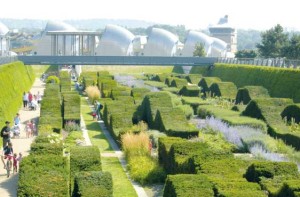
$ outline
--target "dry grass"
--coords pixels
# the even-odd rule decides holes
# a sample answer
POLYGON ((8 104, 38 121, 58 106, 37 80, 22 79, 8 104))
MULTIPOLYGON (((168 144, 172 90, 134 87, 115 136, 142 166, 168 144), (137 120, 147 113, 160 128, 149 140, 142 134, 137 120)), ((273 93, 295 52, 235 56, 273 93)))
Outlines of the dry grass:
POLYGON ((99 99, 100 97, 100 92, 97 86, 88 86, 85 90, 87 94, 87 95, 92 103, 94 103, 94 101, 99 99))
POLYGON ((150 151, 149 146, 150 142, 149 135, 145 132, 140 132, 139 134, 127 133, 122 136, 122 144, 123 150, 127 158, 128 159, 133 156, 137 156, 150 155, 150 151))

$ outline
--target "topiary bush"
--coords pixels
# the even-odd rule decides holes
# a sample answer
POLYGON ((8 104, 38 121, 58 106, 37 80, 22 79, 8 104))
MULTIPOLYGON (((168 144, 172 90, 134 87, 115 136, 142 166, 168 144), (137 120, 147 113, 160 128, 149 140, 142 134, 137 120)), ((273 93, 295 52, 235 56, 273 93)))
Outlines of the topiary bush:
POLYGON ((185 86, 187 86, 187 80, 186 79, 178 78, 173 78, 173 80, 171 82, 170 87, 174 87, 181 88, 185 86))
POLYGON ((197 85, 200 81, 202 77, 202 75, 200 74, 190 74, 185 77, 185 78, 189 83, 196 84, 197 85))
POLYGON ((200 87, 196 85, 186 85, 188 86, 184 86, 180 89, 179 94, 180 95, 190 97, 198 97, 200 94, 200 87))
POLYGON ((49 143, 32 143, 31 146, 30 152, 31 154, 42 155, 52 155, 50 154, 57 155, 62 155, 63 153, 63 147, 62 143, 52 143, 52 141, 49 143))
POLYGON ((237 92, 237 87, 231 82, 215 82, 208 88, 210 89, 211 97, 220 97, 233 100, 235 99, 237 92))
POLYGON ((199 81, 198 86, 202 87, 201 88, 201 91, 204 95, 205 97, 207 93, 210 92, 210 86, 215 82, 221 82, 221 79, 216 77, 204 77, 199 81))
POLYGON ((53 84, 60 84, 60 81, 58 77, 56 76, 48 76, 46 80, 46 83, 53 84))
POLYGON ((289 105, 285 108, 284 109, 281 113, 282 114, 280 114, 283 120, 285 117, 288 122, 291 122, 293 118, 293 120, 295 123, 299 123, 300 121, 300 104, 292 104, 294 105, 289 105))
POLYGON ((93 171, 90 171, 86 172, 80 172, 76 173, 75 180, 74 188, 73 197, 112 197, 113 195, 113 182, 111 174, 108 172, 93 171))
POLYGON ((236 96, 235 103, 238 104, 242 104, 247 105, 250 101, 250 100, 258 98, 268 98, 270 97, 267 89, 262 86, 244 86, 246 87, 239 88, 236 96))

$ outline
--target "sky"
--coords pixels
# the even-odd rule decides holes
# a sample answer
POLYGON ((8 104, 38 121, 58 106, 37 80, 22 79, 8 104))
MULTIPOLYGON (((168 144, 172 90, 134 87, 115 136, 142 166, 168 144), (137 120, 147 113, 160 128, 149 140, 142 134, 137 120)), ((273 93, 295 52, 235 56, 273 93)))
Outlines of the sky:
POLYGON ((33 19, 59 20, 74 19, 89 19, 94 18, 117 19, 131 19, 144 20, 157 23, 175 25, 184 25, 189 29, 206 29, 209 25, 217 23, 220 17, 227 15, 229 16, 229 22, 238 28, 245 29, 251 29, 264 30, 272 28, 277 24, 292 30, 300 30, 300 13, 299 8, 296 4, 297 0, 278 0, 274 1, 262 0, 250 0, 246 1, 238 0, 208 0, 204 1, 198 0, 123 0, 86 0, 82 1, 74 0, 3 0, 0 4, 0 18, 33 19))

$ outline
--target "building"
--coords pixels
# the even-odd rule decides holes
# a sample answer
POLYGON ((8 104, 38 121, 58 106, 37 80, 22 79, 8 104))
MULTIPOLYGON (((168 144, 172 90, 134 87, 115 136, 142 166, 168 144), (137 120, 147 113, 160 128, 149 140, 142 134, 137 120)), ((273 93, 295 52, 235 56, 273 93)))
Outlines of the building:
POLYGON ((148 36, 147 43, 144 48, 143 55, 146 56, 175 56, 177 52, 178 45, 180 45, 180 42, 177 36, 170 32, 166 30, 159 28, 153 28, 148 36))
POLYGON ((96 49, 96 55, 103 56, 128 56, 133 55, 133 41, 135 37, 131 32, 124 28, 116 25, 107 25, 103 33, 102 33, 98 47, 96 49))
POLYGON ((10 55, 9 50, 10 52, 10 39, 8 35, 9 29, 4 24, 0 22, 0 56, 8 56, 10 55))
POLYGON ((234 54, 236 51, 237 53, 237 33, 236 28, 233 27, 228 21, 228 15, 225 15, 224 17, 220 19, 217 25, 212 25, 214 26, 209 27, 209 29, 211 36, 222 40, 227 43, 227 52, 230 52, 234 54))
POLYGON ((201 32, 190 30, 192 31, 189 31, 187 36, 182 50, 179 55, 180 56, 189 57, 193 56, 194 50, 195 52, 195 47, 197 43, 203 44, 206 53, 205 57, 225 57, 227 52, 227 44, 223 41, 217 38, 211 37, 201 32))

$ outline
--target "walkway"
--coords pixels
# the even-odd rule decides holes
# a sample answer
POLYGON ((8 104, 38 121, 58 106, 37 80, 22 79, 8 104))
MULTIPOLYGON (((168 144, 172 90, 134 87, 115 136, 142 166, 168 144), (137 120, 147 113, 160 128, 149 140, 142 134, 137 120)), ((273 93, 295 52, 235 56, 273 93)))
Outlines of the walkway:
MULTIPOLYGON (((139 197, 148 197, 144 189, 140 184, 136 182, 131 179, 129 174, 127 170, 127 163, 125 157, 123 153, 119 148, 115 141, 110 134, 105 125, 103 121, 103 120, 98 121, 98 122, 101 128, 101 130, 104 134, 109 143, 114 151, 114 153, 101 153, 101 157, 116 157, 118 158, 120 163, 128 178, 131 182, 138 196, 139 197)), ((87 131, 84 127, 83 129, 83 133, 87 132, 87 131)), ((88 144, 90 140, 88 138, 88 141, 85 136, 86 141, 87 140, 86 143, 88 144)), ((89 105, 90 109, 91 108, 95 107, 93 105, 89 105)), ((88 103, 89 103, 88 99, 86 98, 88 103)), ((86 134, 83 135, 86 136, 86 134)))
MULTIPOLYGON (((15 154, 20 152, 24 155, 22 156, 26 156, 29 154, 30 146, 34 138, 26 138, 25 131, 24 133, 25 123, 29 120, 33 119, 37 120, 39 118, 40 114, 40 110, 39 108, 35 111, 24 110, 23 107, 19 112, 22 124, 21 125, 21 134, 19 139, 12 139, 13 146, 15 154)), ((0 196, 3 197, 17 197, 17 195, 18 173, 14 175, 13 175, 9 178, 6 177, 6 171, 3 167, 3 165, 1 161, 0 168, 0 196)), ((37 94, 38 90, 43 96, 44 87, 44 84, 39 80, 41 79, 36 79, 30 91, 31 91, 32 94, 37 94)))

